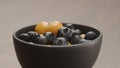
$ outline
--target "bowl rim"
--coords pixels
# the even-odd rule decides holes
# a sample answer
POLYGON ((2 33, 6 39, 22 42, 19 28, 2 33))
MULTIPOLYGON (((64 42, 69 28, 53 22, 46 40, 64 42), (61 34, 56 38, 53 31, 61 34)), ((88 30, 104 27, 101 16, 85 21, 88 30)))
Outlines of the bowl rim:
MULTIPOLYGON (((86 25, 78 24, 74 23, 76 24, 72 23, 69 23, 71 24, 78 25, 91 28, 97 30, 100 34, 97 38, 88 42, 83 43, 79 44, 67 45, 61 45, 63 46, 55 45, 50 45, 36 44, 32 44, 29 42, 24 41, 20 39, 16 36, 16 33, 22 29, 27 27, 36 25, 37 24, 26 26, 25 26, 16 30, 17 31, 13 32, 13 38, 18 41, 25 44, 32 46, 45 47, 55 48, 58 47, 69 47, 80 46, 84 46, 89 44, 89 45, 94 43, 99 40, 100 40, 100 37, 102 40, 103 35, 101 31, 98 29, 97 29, 94 27, 86 25)), ((66 24, 68 23, 64 23, 62 24, 66 24)))

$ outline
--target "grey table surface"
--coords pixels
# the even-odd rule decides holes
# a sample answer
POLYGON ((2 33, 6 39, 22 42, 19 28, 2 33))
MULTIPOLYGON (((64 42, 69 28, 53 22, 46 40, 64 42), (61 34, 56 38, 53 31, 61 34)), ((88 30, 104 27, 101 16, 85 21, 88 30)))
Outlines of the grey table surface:
POLYGON ((25 26, 38 23, 40 21, 46 21, 51 22, 49 21, 57 20, 63 22, 69 22, 82 24, 95 27, 96 28, 102 31, 104 36, 102 45, 100 53, 98 58, 93 68, 120 68, 120 0, 0 0, 0 68, 21 68, 21 67, 17 60, 14 49, 12 41, 12 33, 16 30, 24 26, 25 26))

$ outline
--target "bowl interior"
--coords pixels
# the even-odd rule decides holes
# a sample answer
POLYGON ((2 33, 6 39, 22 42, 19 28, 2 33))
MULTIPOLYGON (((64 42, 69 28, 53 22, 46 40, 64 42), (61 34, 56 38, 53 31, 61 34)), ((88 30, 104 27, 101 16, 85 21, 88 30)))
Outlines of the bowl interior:
MULTIPOLYGON (((78 24, 73 24, 75 27, 75 29, 80 29, 82 33, 83 34, 84 34, 89 31, 93 31, 98 34, 97 35, 98 37, 96 39, 101 35, 100 31, 92 27, 78 24)), ((34 29, 36 24, 34 25, 32 25, 24 27, 16 31, 14 36, 16 36, 16 38, 20 40, 19 38, 18 38, 21 33, 25 33, 29 31, 34 31, 34 29)), ((67 24, 68 23, 63 23, 63 25, 67 24)), ((27 42, 26 41, 26 43, 27 43, 27 42)))

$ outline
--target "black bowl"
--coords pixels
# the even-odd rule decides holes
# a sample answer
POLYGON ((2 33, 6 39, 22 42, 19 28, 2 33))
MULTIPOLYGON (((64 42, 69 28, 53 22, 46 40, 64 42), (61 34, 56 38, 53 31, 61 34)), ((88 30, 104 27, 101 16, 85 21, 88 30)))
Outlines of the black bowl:
POLYGON ((75 27, 75 28, 82 29, 80 30, 84 32, 82 33, 86 33, 88 31, 93 31, 97 33, 98 37, 90 42, 88 42, 80 44, 76 44, 69 46, 51 46, 35 44, 31 44, 27 42, 23 41, 18 38, 19 34, 21 34, 21 33, 29 31, 34 30, 35 25, 28 26, 20 29, 16 31, 13 35, 14 46, 15 48, 16 54, 20 64, 21 64, 22 68, 92 68, 92 67, 94 64, 99 54, 100 49, 101 47, 102 39, 102 35, 100 31, 92 27, 86 26, 85 25, 73 24, 75 27))

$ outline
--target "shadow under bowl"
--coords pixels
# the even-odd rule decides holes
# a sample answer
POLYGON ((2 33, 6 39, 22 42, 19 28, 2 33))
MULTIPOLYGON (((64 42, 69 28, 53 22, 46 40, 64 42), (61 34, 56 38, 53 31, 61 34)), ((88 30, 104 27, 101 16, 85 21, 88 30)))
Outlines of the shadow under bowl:
MULTIPOLYGON (((93 31, 97 33, 98 37, 90 42, 80 44, 76 44, 69 46, 51 46, 35 44, 31 44, 27 42, 23 41, 18 38, 18 36, 22 33, 34 30, 35 25, 31 25, 31 26, 24 27, 18 30, 14 33, 13 34, 13 39, 15 51, 19 62, 21 64, 22 68, 92 68, 92 67, 94 64, 99 54, 100 48, 101 48, 102 38, 102 33, 98 30, 92 27, 87 26, 78 24, 73 24, 77 29, 81 29, 82 33, 85 33, 89 31, 93 31)), ((65 22, 64 24, 66 24, 65 22)))

